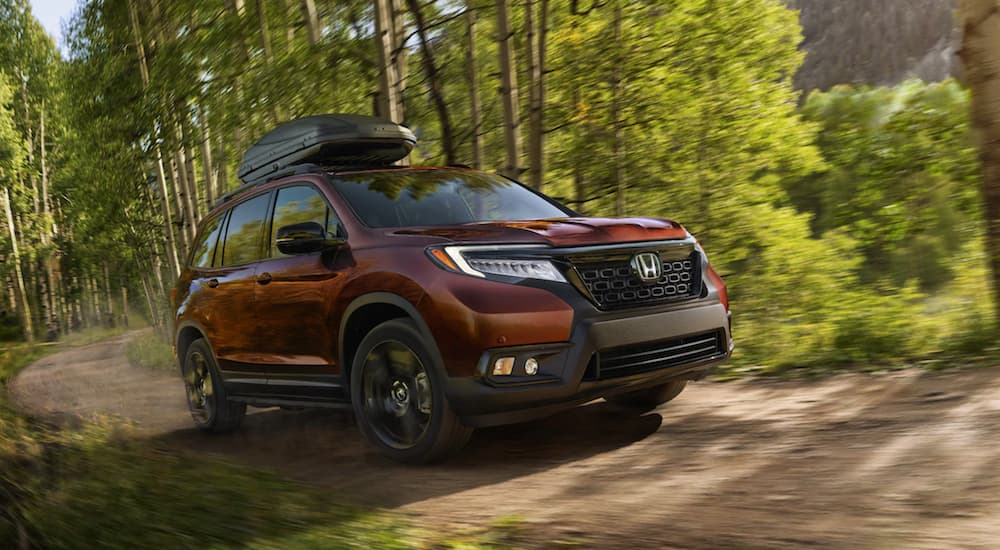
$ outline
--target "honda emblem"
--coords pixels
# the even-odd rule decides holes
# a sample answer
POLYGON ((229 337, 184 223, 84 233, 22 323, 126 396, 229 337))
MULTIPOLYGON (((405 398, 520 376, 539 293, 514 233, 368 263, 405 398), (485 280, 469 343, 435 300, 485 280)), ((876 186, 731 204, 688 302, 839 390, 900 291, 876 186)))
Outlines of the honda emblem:
POLYGON ((658 254, 654 252, 643 252, 635 255, 630 262, 634 273, 644 282, 649 283, 655 282, 661 277, 663 270, 662 262, 658 254))

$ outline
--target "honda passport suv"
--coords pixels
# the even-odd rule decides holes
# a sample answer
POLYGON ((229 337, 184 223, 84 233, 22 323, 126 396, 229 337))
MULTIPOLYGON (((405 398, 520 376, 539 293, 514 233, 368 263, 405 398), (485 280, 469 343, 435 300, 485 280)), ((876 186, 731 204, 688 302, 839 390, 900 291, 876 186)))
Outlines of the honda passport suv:
POLYGON ((644 410, 669 401, 733 351, 726 286, 712 268, 697 241, 678 223, 658 218, 587 218, 514 181, 468 168, 394 166, 414 145, 413 135, 404 127, 369 117, 325 114, 280 125, 246 153, 240 172, 246 185, 225 198, 206 216, 172 295, 176 349, 194 422, 203 430, 221 432, 238 428, 248 406, 352 407, 362 434, 381 452, 398 461, 427 463, 462 447, 476 427, 527 421, 598 398, 644 410))

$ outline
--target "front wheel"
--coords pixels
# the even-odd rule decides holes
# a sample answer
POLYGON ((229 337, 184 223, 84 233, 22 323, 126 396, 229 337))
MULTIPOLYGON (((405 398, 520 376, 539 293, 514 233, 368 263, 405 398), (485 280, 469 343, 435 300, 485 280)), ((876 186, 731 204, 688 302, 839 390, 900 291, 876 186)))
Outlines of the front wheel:
POLYGON ((229 401, 212 353, 204 339, 197 339, 188 347, 182 369, 189 409, 196 426, 201 430, 215 432, 225 432, 235 430, 241 423, 246 413, 246 404, 229 401))
POLYGON ((377 325, 361 342, 354 358, 351 373, 351 397, 359 428, 366 438, 384 454, 397 461, 409 463, 425 463, 443 459, 465 445, 473 430, 463 425, 450 408, 445 395, 443 367, 436 363, 423 337, 411 320, 397 319, 377 325))
POLYGON ((676 398, 686 387, 687 380, 677 380, 649 388, 605 397, 608 402, 621 407, 643 411, 651 410, 676 398))

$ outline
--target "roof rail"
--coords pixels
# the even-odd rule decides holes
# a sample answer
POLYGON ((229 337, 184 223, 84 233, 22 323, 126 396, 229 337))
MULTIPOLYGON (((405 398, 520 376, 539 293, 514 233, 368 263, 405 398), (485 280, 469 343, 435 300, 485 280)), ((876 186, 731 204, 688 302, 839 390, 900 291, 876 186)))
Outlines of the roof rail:
POLYGON ((227 193, 218 199, 214 206, 219 206, 229 201, 235 197, 258 186, 283 177, 308 173, 321 173, 326 170, 317 164, 309 163, 304 163, 287 167, 270 173, 259 179, 251 181, 227 193))

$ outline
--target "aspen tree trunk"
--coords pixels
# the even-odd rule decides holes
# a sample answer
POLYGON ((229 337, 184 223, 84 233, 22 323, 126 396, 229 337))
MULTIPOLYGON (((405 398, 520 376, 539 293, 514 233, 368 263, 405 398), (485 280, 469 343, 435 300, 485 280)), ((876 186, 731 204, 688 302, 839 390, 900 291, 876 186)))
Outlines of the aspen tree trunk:
POLYGON ((179 179, 178 171, 176 168, 176 154, 174 154, 174 159, 168 160, 168 166, 167 179, 169 183, 170 191, 175 212, 177 216, 177 229, 179 240, 179 257, 186 257, 188 250, 188 241, 186 211, 184 206, 183 193, 179 179))
MULTIPOLYGON (((169 196, 164 172, 162 152, 158 143, 154 148, 155 161, 157 171, 156 176, 161 198, 161 204, 164 223, 164 232, 166 237, 167 255, 171 270, 174 277, 179 276, 180 272, 177 250, 174 234, 174 227, 169 204, 169 196)), ((136 8, 135 0, 128 0, 128 6, 131 26, 138 59, 141 79, 144 92, 149 86, 149 75, 145 49, 143 41, 136 8)))
POLYGON ((392 0, 391 10, 393 35, 391 59, 396 68, 397 79, 393 84, 396 88, 396 95, 399 99, 401 117, 398 122, 405 123, 406 84, 408 75, 408 51, 405 46, 406 35, 405 12, 402 0, 392 0))
POLYGON ((75 296, 72 306, 73 312, 73 319, 72 326, 73 330, 78 330, 84 328, 84 318, 83 314, 84 308, 83 302, 84 298, 84 293, 82 290, 78 276, 73 276, 70 282, 75 296))
POLYGON ((467 28, 466 39, 466 77, 470 98, 471 144, 472 154, 472 166, 476 169, 482 169, 481 105, 478 84, 475 49, 475 33, 477 15, 469 2, 466 6, 466 24, 467 28))
POLYGON ((525 25, 527 30, 526 61, 528 66, 529 86, 529 136, 528 159, 529 183, 535 190, 541 190, 544 179, 544 131, 543 122, 545 91, 544 79, 545 75, 546 35, 548 4, 547 0, 529 0, 525 5, 525 25), (534 12, 536 3, 540 5, 537 20, 534 12))
POLYGON ((127 289, 124 285, 120 287, 121 292, 122 308, 121 321, 121 325, 126 328, 129 326, 129 317, 128 298, 128 294, 127 289))
POLYGON ((151 323, 153 324, 154 329, 157 333, 161 333, 160 321, 160 317, 158 309, 155 305, 156 299, 151 288, 151 284, 146 276, 141 276, 140 278, 143 288, 151 323))
POLYGON ((985 211, 986 235, 986 249, 992 277, 994 313, 996 321, 1000 323, 1000 0, 960 0, 957 6, 964 34, 960 56, 964 66, 964 79, 972 92, 971 118, 980 146, 980 157, 982 176, 981 187, 985 211))
POLYGON ((165 227, 167 255, 173 277, 180 276, 180 263, 178 255, 178 249, 174 234, 174 226, 169 199, 170 195, 168 189, 166 176, 164 172, 164 164, 160 149, 157 145, 155 150, 157 175, 156 175, 161 198, 160 202, 161 204, 165 227))
MULTIPOLYGON (((69 332, 65 281, 62 265, 62 252, 58 247, 54 247, 52 253, 49 258, 51 270, 50 280, 53 288, 53 309, 55 313, 56 323, 55 327, 59 334, 65 334, 69 332)), ((52 213, 51 228, 52 239, 55 243, 62 230, 64 219, 59 200, 50 198, 52 213)))
POLYGON ((511 42, 512 34, 507 4, 507 0, 496 0, 499 56, 501 79, 501 94, 503 103, 504 119, 504 136, 506 155, 506 159, 502 174, 513 179, 519 178, 522 171, 521 164, 521 142, 517 82, 514 61, 513 50, 511 42))
MULTIPOLYGON (((175 182, 179 186, 176 190, 179 194, 179 204, 183 210, 183 217, 184 227, 189 245, 194 240, 195 227, 197 219, 195 212, 196 208, 196 199, 193 192, 194 185, 188 177, 187 163, 184 151, 183 136, 178 124, 173 127, 173 136, 176 141, 176 148, 174 155, 175 182)), ((189 248, 185 247, 185 256, 189 248)))
MULTIPOLYGON (((248 98, 243 86, 243 83, 239 76, 234 76, 234 93, 237 105, 243 109, 250 109, 248 98)), ((232 15, 236 17, 239 29, 243 27, 243 21, 245 18, 245 6, 243 0, 228 0, 227 4, 232 15)), ((250 50, 242 32, 239 32, 237 39, 241 46, 240 50, 241 54, 241 65, 244 69, 249 65, 250 57, 250 50)), ((233 129, 233 143, 237 150, 242 149, 244 134, 244 125, 236 124, 233 129)))
POLYGON ((19 312, 21 316, 22 329, 25 340, 30 343, 34 341, 34 332, 31 309, 26 291, 21 268, 20 255, 11 206, 9 189, 3 188, 3 206, 12 247, 12 261, 14 268, 15 290, 20 302, 19 312))
MULTIPOLYGON (((586 183, 581 166, 581 162, 573 162, 573 177, 575 201, 574 208, 577 212, 583 213, 586 199, 585 196, 586 183)), ((581 99, 580 89, 576 88, 573 94, 573 108, 571 112, 576 113, 580 107, 581 99)), ((579 124, 574 131, 574 139, 579 142, 580 138, 579 124)))
MULTIPOLYGON (((613 79, 611 105, 611 112, 614 130, 613 153, 613 177, 615 184, 615 210, 616 216, 623 216, 625 211, 625 196, 624 163, 623 155, 624 149, 624 128, 621 111, 622 79, 620 70, 616 64, 613 79)), ((621 0, 616 0, 614 10, 614 25, 615 47, 621 48, 622 22, 622 15, 621 0)))
POLYGON ((201 134, 200 146, 201 152, 202 168, 205 191, 205 211, 206 213, 212 209, 216 200, 216 188, 215 173, 213 168, 212 149, 210 126, 204 108, 199 107, 199 118, 201 134))
POLYGON ((308 36, 310 45, 315 46, 321 42, 321 26, 314 0, 301 0, 301 8, 308 32, 308 36))
MULTIPOLYGON (((272 48, 269 28, 264 0, 256 0, 255 4, 258 18, 259 36, 260 34, 261 44, 265 57, 265 61, 268 67, 273 67, 274 61, 273 48, 272 48)), ((280 113, 276 103, 274 96, 269 96, 268 101, 269 111, 272 125, 276 125, 281 119, 280 113)))
POLYGON ((54 252, 50 247, 53 240, 53 215, 50 202, 48 174, 46 158, 46 150, 47 146, 45 121, 46 105, 43 99, 39 115, 39 165, 40 171, 42 216, 40 238, 43 248, 43 256, 41 260, 44 272, 44 284, 42 288, 42 299, 47 340, 54 340, 58 335, 58 315, 55 279, 55 270, 54 261, 57 261, 54 252))
POLYGON ((59 283, 60 311, 61 329, 62 334, 68 334, 71 330, 71 319, 72 311, 65 280, 60 272, 59 283))
POLYGON ((162 262, 160 259, 159 252, 154 242, 152 261, 152 271, 156 286, 152 287, 159 292, 158 296, 166 296, 167 294, 162 275, 162 262))
POLYGON ((107 307, 106 318, 113 321, 115 317, 114 314, 114 302, 111 290, 109 268, 107 261, 103 262, 103 269, 104 279, 103 279, 105 299, 107 307))
POLYGON ((230 185, 228 173, 227 153, 227 149, 225 140, 221 136, 216 139, 217 145, 216 153, 217 163, 217 171, 216 175, 217 193, 219 199, 230 190, 230 185))
POLYGON ((46 161, 46 144, 45 121, 45 103, 43 99, 39 116, 39 154, 41 181, 41 204, 43 219, 42 223, 41 240, 44 245, 49 244, 51 236, 51 212, 49 200, 48 177, 46 161))
POLYGON ((187 191, 189 196, 192 219, 191 235, 193 240, 197 229, 196 225, 202 218, 201 202, 199 196, 194 158, 194 153, 191 145, 192 139, 192 133, 190 129, 190 122, 186 113, 182 118, 180 126, 182 145, 182 152, 184 159, 184 166, 186 177, 188 184, 187 191))
MULTIPOLYGON (((18 309, 18 302, 16 288, 13 275, 9 275, 6 283, 7 307, 8 310, 16 313, 18 309)), ((6 258, 2 258, 6 262, 6 258)))
POLYGON ((87 285, 91 300, 91 314, 96 321, 98 326, 104 326, 104 320, 102 316, 102 307, 100 301, 100 294, 96 280, 93 276, 88 275, 87 280, 87 285))
POLYGON ((27 164, 30 169, 28 179, 32 190, 33 210, 36 216, 41 215, 40 197, 34 170, 34 149, 35 145, 33 129, 31 125, 30 105, 28 100, 29 96, 27 85, 27 79, 21 71, 20 76, 22 88, 24 119, 24 123, 27 135, 27 164))
POLYGON ((273 63, 273 51, 271 43, 270 35, 264 0, 256 0, 255 5, 257 11, 259 32, 261 41, 261 45, 264 51, 265 59, 269 65, 273 63))
MULTIPOLYGON (((296 25, 293 24, 286 27, 285 46, 286 52, 290 52, 294 49, 294 45, 296 30, 296 25)), ((291 13, 293 8, 292 7, 291 0, 282 0, 281 5, 283 13, 291 13)))
POLYGON ((391 0, 375 0, 375 23, 378 58, 380 71, 379 76, 379 91, 377 116, 399 123, 404 121, 403 103, 398 84, 400 77, 398 70, 398 66, 394 61, 395 43, 391 0))
POLYGON ((50 297, 52 293, 47 270, 47 262, 45 258, 39 258, 38 261, 40 267, 37 271, 38 277, 34 282, 33 287, 37 289, 40 296, 40 301, 38 304, 41 315, 39 320, 42 327, 44 327, 44 339, 51 342, 57 335, 53 331, 54 313, 52 310, 50 297))
POLYGON ((440 126, 442 146, 445 157, 445 162, 450 165, 457 163, 457 156, 455 148, 454 135, 451 123, 450 116, 444 96, 443 81, 435 61, 433 52, 426 33, 425 22, 419 0, 407 0, 408 9, 415 18, 416 28, 420 42, 424 72, 428 81, 432 101, 437 112, 440 126))

